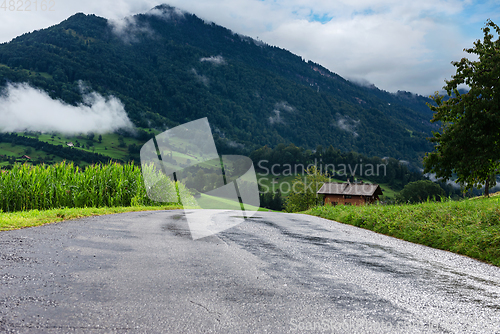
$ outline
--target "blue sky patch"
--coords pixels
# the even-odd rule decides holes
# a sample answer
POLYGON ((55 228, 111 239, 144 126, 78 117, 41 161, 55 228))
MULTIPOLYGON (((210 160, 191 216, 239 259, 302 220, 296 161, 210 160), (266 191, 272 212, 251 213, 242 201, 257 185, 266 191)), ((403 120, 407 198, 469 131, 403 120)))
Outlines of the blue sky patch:
POLYGON ((330 22, 333 18, 333 17, 326 13, 321 15, 316 13, 311 13, 311 14, 308 19, 311 22, 319 22, 323 24, 330 22))

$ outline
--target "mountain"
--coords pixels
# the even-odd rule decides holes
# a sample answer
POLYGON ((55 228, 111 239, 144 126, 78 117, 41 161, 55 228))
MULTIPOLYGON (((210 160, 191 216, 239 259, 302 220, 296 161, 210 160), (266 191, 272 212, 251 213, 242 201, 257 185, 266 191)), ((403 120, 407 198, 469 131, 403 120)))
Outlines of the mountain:
POLYGON ((233 32, 227 29, 166 5, 161 5, 144 14, 135 15, 118 24, 94 15, 76 14, 55 26, 25 34, 0 45, 0 84, 5 86, 9 82, 27 82, 48 92, 50 96, 74 105, 82 102, 81 82, 102 95, 113 95, 121 100, 132 122, 138 127, 164 129, 203 117, 208 117, 218 145, 227 150, 231 148, 248 151, 264 145, 275 146, 280 143, 290 143, 312 149, 332 146, 343 151, 354 151, 370 156, 391 157, 418 163, 424 153, 433 149, 428 140, 435 125, 431 124, 432 113, 425 104, 431 100, 408 92, 388 93, 373 86, 364 87, 348 81, 318 64, 306 61, 288 51, 233 32))

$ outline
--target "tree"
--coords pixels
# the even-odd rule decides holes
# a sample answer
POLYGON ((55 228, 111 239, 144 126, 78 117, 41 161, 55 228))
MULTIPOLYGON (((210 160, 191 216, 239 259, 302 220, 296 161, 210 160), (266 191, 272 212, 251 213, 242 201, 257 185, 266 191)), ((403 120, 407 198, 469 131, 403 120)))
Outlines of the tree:
POLYGON ((317 193, 325 182, 329 182, 329 178, 327 175, 323 174, 314 166, 310 166, 304 175, 298 175, 294 180, 291 186, 291 190, 289 194, 285 199, 285 211, 290 212, 298 212, 307 210, 315 206, 322 204, 323 200, 317 193))
POLYGON ((119 136, 118 140, 119 142, 119 147, 126 147, 126 146, 123 136, 119 136))
POLYGON ((411 182, 406 185, 400 192, 396 197, 396 201, 400 203, 417 203, 426 201, 428 199, 438 201, 447 194, 445 192, 438 184, 428 180, 421 180, 419 181, 411 182))
POLYGON ((278 188, 277 192, 274 193, 273 198, 271 204, 271 209, 274 210, 281 211, 283 208, 283 199, 281 195, 281 192, 278 188))
POLYGON ((495 184, 495 177, 499 168, 500 146, 500 38, 493 40, 494 36, 490 33, 492 28, 500 36, 500 28, 489 19, 483 29, 484 41, 478 40, 474 43, 474 47, 463 50, 468 53, 477 55, 478 60, 472 61, 464 57, 458 62, 451 62, 457 69, 456 73, 443 87, 449 96, 448 100, 436 93, 433 98, 437 106, 428 105, 435 113, 431 122, 441 121, 441 128, 439 132, 434 132, 431 141, 436 143, 435 149, 424 158, 424 173, 435 172, 437 177, 448 181, 454 173, 458 176, 457 180, 466 190, 485 184, 485 196, 489 196, 489 188, 495 184), (463 84, 468 85, 470 89, 466 94, 460 94, 457 87, 463 84))

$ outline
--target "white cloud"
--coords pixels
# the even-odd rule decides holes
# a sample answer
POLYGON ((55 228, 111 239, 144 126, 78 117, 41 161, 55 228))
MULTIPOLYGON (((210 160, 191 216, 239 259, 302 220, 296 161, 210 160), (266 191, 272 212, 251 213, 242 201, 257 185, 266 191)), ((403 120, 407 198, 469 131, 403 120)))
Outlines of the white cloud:
MULTIPOLYGON (((132 16, 128 16, 116 19, 109 19, 108 22, 111 25, 113 32, 127 43, 133 43, 138 41, 137 35, 144 34, 152 38, 156 35, 155 34, 151 27, 147 24, 141 23, 138 22, 136 17, 132 16)), ((176 18, 183 18, 186 13, 177 8, 167 8, 169 7, 159 8, 156 7, 144 13, 144 14, 161 18, 166 21, 169 21, 176 18)))
POLYGON ((207 62, 211 63, 215 65, 222 65, 226 64, 226 63, 225 59, 221 56, 220 55, 218 56, 214 56, 201 58, 200 61, 201 62, 207 62))
MULTIPOLYGON (((441 182, 445 180, 439 179, 437 178, 435 173, 428 173, 423 176, 429 177, 428 178, 433 182, 441 182)), ((451 180, 447 180, 445 183, 452 186, 452 187, 456 189, 460 189, 461 187, 461 185, 451 180)))
POLYGON ((280 110, 275 110, 277 109, 273 110, 274 116, 270 116, 269 118, 269 122, 270 124, 283 123, 283 121, 280 115, 280 110))
POLYGON ((294 112, 295 110, 295 108, 294 107, 289 105, 286 101, 283 101, 276 103, 274 107, 275 109, 282 110, 288 112, 294 112))
POLYGON ((123 128, 133 129, 133 125, 129 119, 120 100, 112 96, 106 98, 95 92, 87 93, 83 96, 85 103, 73 106, 52 98, 45 92, 25 84, 8 84, 0 98, 0 132, 39 131, 51 131, 69 134, 94 132, 101 133, 111 132, 123 128))
POLYGON ((355 120, 348 116, 343 116, 338 113, 336 115, 337 117, 336 121, 334 121, 333 125, 341 129, 350 133, 355 137, 359 137, 359 134, 355 131, 360 122, 359 120, 355 120))
POLYGON ((153 16, 157 16, 167 21, 169 21, 176 18, 183 18, 186 13, 186 12, 178 8, 164 8, 160 9, 156 8, 154 8, 145 13, 145 14, 153 16))
POLYGON ((276 103, 273 110, 274 116, 270 116, 268 120, 270 124, 275 124, 280 123, 284 124, 285 123, 282 115, 283 110, 284 112, 288 112, 290 113, 295 111, 294 107, 289 105, 286 101, 283 101, 276 103))
POLYGON ((108 20, 108 23, 111 25, 113 32, 125 42, 128 43, 134 43, 138 41, 137 35, 144 34, 150 37, 154 37, 154 31, 147 25, 139 24, 134 16, 130 16, 121 19, 113 20, 108 20))
POLYGON ((191 71, 191 72, 199 82, 203 83, 204 85, 208 87, 210 82, 209 78, 204 75, 200 75, 196 70, 197 69, 192 68, 191 71))

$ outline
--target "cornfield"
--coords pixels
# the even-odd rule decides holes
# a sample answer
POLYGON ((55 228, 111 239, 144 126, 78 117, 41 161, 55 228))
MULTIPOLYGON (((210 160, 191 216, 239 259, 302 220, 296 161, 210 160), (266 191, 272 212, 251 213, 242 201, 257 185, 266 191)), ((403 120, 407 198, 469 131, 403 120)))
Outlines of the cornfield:
MULTIPOLYGON (((33 166, 25 164, 17 164, 9 171, 0 171, 0 212, 8 212, 32 210, 44 210, 65 207, 72 208, 95 207, 138 206, 144 205, 148 206, 166 204, 152 201, 147 196, 140 167, 131 164, 121 165, 117 163, 99 164, 93 165, 83 169, 76 166, 72 163, 63 162, 55 165, 41 165, 33 166)), ((184 186, 180 184, 171 184, 176 189, 184 186)))

